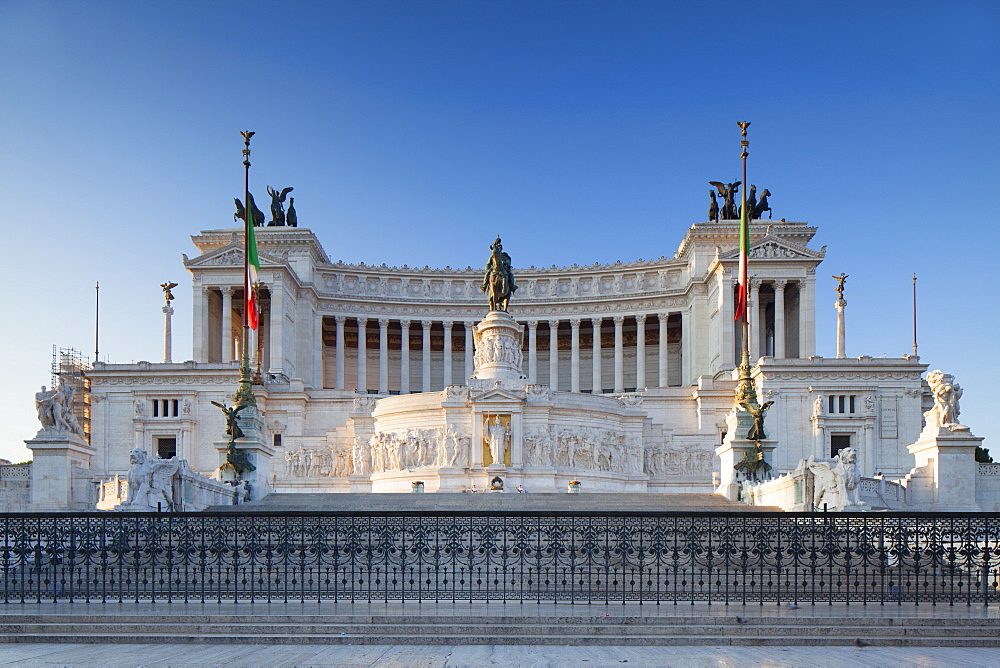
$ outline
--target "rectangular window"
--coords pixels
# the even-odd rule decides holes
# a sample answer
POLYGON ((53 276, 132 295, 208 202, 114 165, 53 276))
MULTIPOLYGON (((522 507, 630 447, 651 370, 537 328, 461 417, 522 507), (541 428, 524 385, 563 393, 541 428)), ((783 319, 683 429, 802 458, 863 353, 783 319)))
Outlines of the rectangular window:
POLYGON ((277 433, 273 435, 273 446, 277 448, 282 446, 282 435, 277 433))
POLYGON ((176 437, 158 437, 156 440, 156 444, 157 456, 161 459, 170 459, 176 456, 176 437))
POLYGON ((851 447, 851 442, 852 434, 831 434, 831 457, 836 457, 841 450, 845 448, 851 447))
POLYGON ((842 413, 841 414, 845 413, 845 395, 840 395, 839 398, 839 413, 842 413))
POLYGON ((853 415, 856 411, 856 395, 850 395, 849 400, 849 412, 853 415))

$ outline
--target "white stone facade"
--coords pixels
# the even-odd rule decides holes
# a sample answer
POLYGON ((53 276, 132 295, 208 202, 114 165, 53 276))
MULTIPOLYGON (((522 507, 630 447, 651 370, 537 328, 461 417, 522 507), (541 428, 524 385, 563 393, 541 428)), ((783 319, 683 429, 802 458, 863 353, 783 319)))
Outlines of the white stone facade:
MULTIPOLYGON (((502 470, 511 487, 565 489, 567 480, 581 480, 584 490, 713 491, 735 385, 732 372, 742 345, 733 318, 739 224, 727 221, 691 225, 672 258, 608 265, 514 269, 519 287, 509 307, 521 348, 501 353, 527 377, 508 372, 470 381, 477 369, 474 338, 488 311, 479 269, 422 269, 332 263, 313 232, 300 228, 257 228, 263 285, 261 328, 249 343, 259 354, 265 385, 255 388, 269 445, 273 445, 272 484, 277 491, 405 491, 419 478, 429 491, 463 489, 488 479, 483 431, 490 415, 501 416, 510 440, 502 470), (421 459, 387 465, 384 444, 405 442, 426 450, 421 459), (570 463, 564 441, 572 436, 583 453, 570 463)), ((919 437, 923 413, 933 402, 921 375, 927 368, 916 357, 836 359, 815 357, 815 275, 826 252, 808 246, 817 229, 803 222, 755 221, 751 228, 751 349, 758 394, 776 402, 767 417, 768 437, 777 443, 772 462, 778 472, 788 472, 810 456, 830 458, 839 447, 856 447, 863 475, 903 476, 915 465, 907 447, 919 437)), ((126 472, 132 448, 188 460, 193 470, 208 474, 220 464, 215 444, 225 432, 224 416, 210 401, 231 402, 237 384, 243 301, 242 246, 240 230, 211 230, 192 237, 200 255, 183 261, 193 277, 193 360, 180 363, 97 364, 91 372, 92 470, 102 478, 126 472)))

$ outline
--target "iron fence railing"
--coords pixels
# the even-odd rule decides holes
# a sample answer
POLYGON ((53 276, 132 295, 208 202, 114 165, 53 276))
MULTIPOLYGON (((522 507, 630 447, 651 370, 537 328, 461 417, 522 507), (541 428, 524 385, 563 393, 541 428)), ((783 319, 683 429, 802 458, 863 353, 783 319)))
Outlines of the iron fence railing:
POLYGON ((3 601, 292 601, 297 600, 374 601, 402 600, 609 603, 732 602, 986 604, 1000 602, 1000 514, 650 513, 476 512, 318 513, 104 513, 0 515, 0 563, 3 601))

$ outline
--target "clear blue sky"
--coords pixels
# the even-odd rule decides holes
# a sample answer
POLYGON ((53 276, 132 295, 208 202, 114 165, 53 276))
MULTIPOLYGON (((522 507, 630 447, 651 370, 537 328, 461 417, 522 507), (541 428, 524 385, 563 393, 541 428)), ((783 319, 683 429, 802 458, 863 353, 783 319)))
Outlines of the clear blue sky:
POLYGON ((911 350, 910 275, 919 273, 922 360, 956 375, 964 390, 962 421, 1000 450, 992 398, 996 394, 998 205, 1000 174, 1000 2, 573 2, 551 1, 180 2, 61 2, 0 0, 0 186, 4 234, 0 456, 19 461, 30 456, 22 443, 37 431, 32 393, 48 381, 52 343, 93 353, 94 282, 102 284, 101 359, 118 363, 161 358, 161 282, 178 281, 175 360, 190 357, 190 290, 180 253, 195 254, 188 235, 232 224, 232 199, 243 191, 239 130, 254 129, 252 189, 264 200, 264 185, 293 186, 301 225, 316 231, 334 260, 419 266, 480 266, 498 230, 518 266, 581 264, 672 255, 688 225, 706 218, 708 180, 733 180, 740 170, 737 120, 751 120, 750 181, 771 190, 775 216, 819 225, 815 246, 830 245, 819 279, 818 353, 834 355, 834 281, 825 276, 848 273, 848 355, 898 356, 911 350))

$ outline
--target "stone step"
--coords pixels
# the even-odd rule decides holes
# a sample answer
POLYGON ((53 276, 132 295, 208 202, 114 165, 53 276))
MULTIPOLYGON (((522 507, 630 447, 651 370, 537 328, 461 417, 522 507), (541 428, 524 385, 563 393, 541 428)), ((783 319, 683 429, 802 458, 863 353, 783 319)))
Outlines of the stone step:
POLYGON ((570 635, 519 635, 509 637, 431 634, 399 635, 337 634, 333 635, 283 634, 249 636, 229 633, 173 634, 159 633, 138 637, 127 633, 111 634, 74 633, 70 634, 27 634, 3 637, 0 642, 47 643, 104 643, 111 644, 143 642, 150 643, 167 643, 244 644, 249 641, 255 644, 340 644, 417 645, 479 645, 488 639, 493 645, 499 640, 512 645, 607 645, 678 646, 706 645, 763 646, 882 646, 997 647, 1000 643, 995 637, 931 637, 918 635, 905 637, 840 635, 836 636, 805 635, 801 636, 758 635, 748 636, 714 636, 675 634, 632 636, 570 635))

